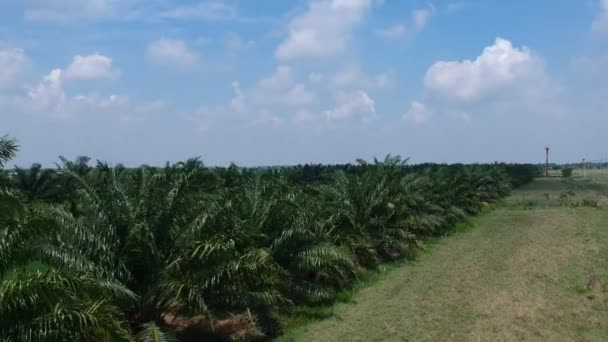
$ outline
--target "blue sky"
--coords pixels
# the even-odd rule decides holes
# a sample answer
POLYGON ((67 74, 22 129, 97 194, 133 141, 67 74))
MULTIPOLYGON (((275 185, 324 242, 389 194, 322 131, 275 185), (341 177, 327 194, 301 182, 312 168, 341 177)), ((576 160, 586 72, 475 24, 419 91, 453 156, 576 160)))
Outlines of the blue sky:
POLYGON ((242 165, 294 164, 312 162, 345 162, 393 153, 412 158, 412 162, 442 162, 543 161, 545 144, 551 146, 553 160, 564 162, 608 157, 605 141, 608 124, 608 0, 447 0, 443 1, 351 0, 245 1, 207 0, 3 0, 0 5, 0 133, 17 137, 22 147, 15 164, 26 165, 36 161, 51 165, 61 155, 71 158, 78 154, 125 165, 156 164, 198 156, 208 165, 224 165, 232 161, 242 165))

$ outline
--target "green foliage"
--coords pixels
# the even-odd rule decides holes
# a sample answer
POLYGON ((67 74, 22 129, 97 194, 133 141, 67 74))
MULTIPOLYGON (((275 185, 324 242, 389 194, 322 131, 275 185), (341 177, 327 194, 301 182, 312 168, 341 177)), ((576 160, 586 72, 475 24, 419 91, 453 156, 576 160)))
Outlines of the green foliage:
POLYGON ((6 136, 2 136, 0 139, 0 167, 3 167, 5 163, 11 160, 15 155, 18 150, 18 146, 15 139, 10 138, 6 136))
POLYGON ((142 324, 140 332, 136 335, 137 342, 171 342, 176 341, 175 337, 171 334, 164 331, 157 325, 153 322, 147 322, 149 323, 142 324))
MULTIPOLYGON (((197 158, 159 168, 144 166, 132 169, 100 162, 91 167, 87 156, 71 161, 63 158, 57 170, 45 170, 35 163, 30 169, 17 169, 12 181, 13 189, 0 188, 0 317, 0 340, 109 340, 168 341, 180 330, 167 316, 187 321, 187 328, 218 335, 213 322, 247 313, 248 321, 269 336, 281 332, 276 313, 290 312, 295 305, 325 305, 345 296, 367 270, 378 268, 384 262, 402 259, 413 254, 423 239, 457 230, 465 217, 476 214, 510 192, 511 188, 532 180, 539 172, 534 165, 406 165, 407 160, 388 155, 384 160, 335 166, 309 165, 290 168, 247 169, 235 167, 207 169, 197 158), (38 272, 25 269, 34 262, 44 266, 38 272)), ((4 163, 16 152, 15 141, 2 137, 0 157, 4 163)))
POLYGON ((567 178, 571 177, 573 173, 573 169, 571 168, 564 168, 561 170, 562 176, 562 177, 567 178))

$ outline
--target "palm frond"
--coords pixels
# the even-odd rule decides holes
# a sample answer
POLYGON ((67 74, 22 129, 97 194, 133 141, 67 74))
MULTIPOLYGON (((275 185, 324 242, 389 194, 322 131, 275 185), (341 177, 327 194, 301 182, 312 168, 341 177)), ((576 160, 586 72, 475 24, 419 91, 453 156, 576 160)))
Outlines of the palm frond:
POLYGON ((137 342, 174 342, 178 340, 174 336, 160 328, 156 323, 152 322, 148 322, 141 326, 141 330, 136 336, 137 342))

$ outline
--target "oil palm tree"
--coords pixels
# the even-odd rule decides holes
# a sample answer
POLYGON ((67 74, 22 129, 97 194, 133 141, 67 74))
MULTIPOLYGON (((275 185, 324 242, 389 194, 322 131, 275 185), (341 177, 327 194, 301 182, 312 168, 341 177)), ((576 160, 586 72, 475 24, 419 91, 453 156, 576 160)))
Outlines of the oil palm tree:
POLYGON ((7 162, 14 158, 15 155, 18 150, 18 146, 16 140, 7 136, 2 136, 0 139, 0 167, 3 167, 5 164, 7 162))
POLYGON ((337 239, 338 245, 347 247, 354 256, 359 265, 366 267, 375 267, 382 259, 392 259, 407 254, 414 241, 414 236, 407 225, 399 196, 400 192, 399 183, 403 175, 406 160, 389 156, 382 162, 375 160, 374 164, 359 163, 364 166, 364 171, 359 175, 348 176, 341 172, 336 175, 334 184, 325 187, 323 198, 326 204, 326 213, 331 219, 337 239))
MULTIPOLYGON (((70 268, 64 262, 56 268, 49 264, 41 263, 49 253, 62 253, 62 243, 57 237, 62 227, 55 218, 54 210, 44 207, 33 208, 25 204, 23 195, 15 191, 0 188, 0 317, 0 340, 8 341, 104 340, 133 341, 128 324, 119 307, 119 303, 126 303, 135 298, 134 294, 117 282, 103 278, 97 278, 70 268)), ((12 157, 17 149, 15 141, 3 137, 0 141, 0 160, 3 164, 12 157)))
POLYGON ((19 189, 22 194, 26 196, 27 200, 31 203, 36 201, 45 202, 49 201, 60 200, 65 191, 54 170, 42 168, 41 164, 34 163, 29 169, 25 169, 17 167, 15 169, 15 175, 13 176, 13 180, 17 189, 19 189))
POLYGON ((263 247, 265 240, 261 228, 269 217, 268 203, 261 201, 260 189, 243 192, 241 196, 228 189, 209 200, 191 187, 198 171, 198 166, 179 165, 161 170, 142 168, 133 171, 114 168, 101 164, 85 177, 66 170, 77 182, 82 203, 81 217, 63 224, 76 228, 65 237, 66 245, 72 246, 71 254, 61 257, 67 260, 74 259, 70 255, 85 256, 86 261, 74 266, 104 277, 118 280, 138 295, 137 304, 127 313, 132 323, 143 328, 169 331, 167 316, 186 315, 194 316, 204 314, 210 317, 216 313, 275 305, 286 300, 279 291, 277 284, 281 278, 281 269, 273 260, 268 248, 263 247))

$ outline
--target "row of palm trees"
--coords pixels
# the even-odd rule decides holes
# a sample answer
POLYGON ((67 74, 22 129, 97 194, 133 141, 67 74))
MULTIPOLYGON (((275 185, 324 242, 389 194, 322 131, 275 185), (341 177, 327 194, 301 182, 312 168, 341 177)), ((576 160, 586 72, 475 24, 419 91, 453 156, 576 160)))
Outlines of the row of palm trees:
MULTIPOLYGON (((409 256, 426 236, 448 234, 463 217, 476 214, 486 205, 508 194, 511 188, 534 179, 538 168, 530 165, 438 165, 408 166, 401 158, 388 156, 384 161, 337 166, 311 165, 287 168, 243 169, 233 166, 221 169, 207 169, 196 158, 162 168, 144 166, 132 169, 98 162, 93 168, 86 157, 71 161, 63 159, 55 171, 35 165, 29 169, 16 169, 0 183, 0 341, 160 341, 227 337, 267 338, 281 333, 278 317, 295 305, 313 305, 333 302, 340 291, 353 285, 363 272, 385 262, 409 256)), ((15 140, 0 138, 0 167, 18 151, 15 140)))

